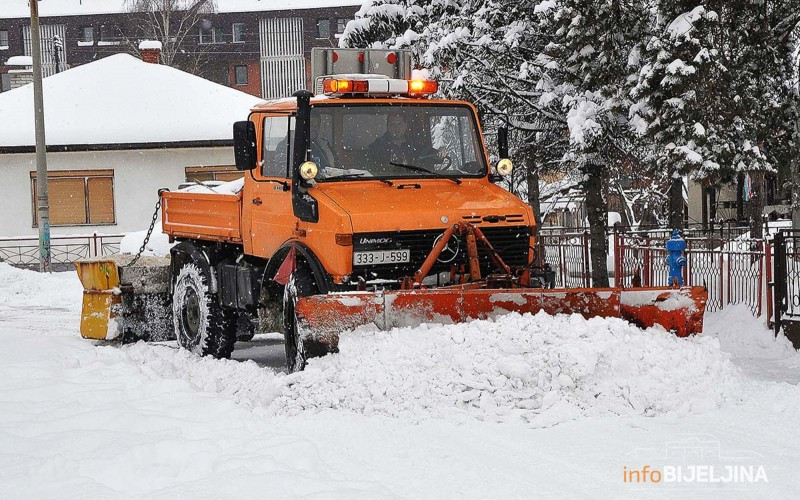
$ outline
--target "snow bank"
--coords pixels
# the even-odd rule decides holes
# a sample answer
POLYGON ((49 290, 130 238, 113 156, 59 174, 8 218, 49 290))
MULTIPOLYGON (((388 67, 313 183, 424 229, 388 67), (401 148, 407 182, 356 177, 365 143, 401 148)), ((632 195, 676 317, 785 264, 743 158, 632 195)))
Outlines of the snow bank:
POLYGON ((619 319, 584 319, 578 315, 554 317, 541 313, 534 316, 513 314, 490 321, 478 321, 461 325, 432 325, 381 332, 360 331, 342 334, 339 354, 313 360, 304 372, 286 377, 286 388, 271 406, 272 412, 294 414, 333 409, 406 418, 416 421, 429 417, 499 421, 524 421, 536 426, 549 426, 584 416, 685 414, 703 412, 740 397, 739 373, 722 351, 716 338, 679 339, 659 329, 642 330, 619 319))
MULTIPOLYGON (((142 255, 145 256, 165 256, 169 255, 170 249, 176 243, 170 243, 168 235, 161 233, 159 229, 155 229, 149 240, 142 255)), ((146 236, 147 230, 130 232, 125 235, 120 243, 120 253, 135 255, 139 250, 146 236)))
POLYGON ((81 304, 82 288, 76 272, 40 273, 36 271, 16 268, 0 261, 0 306, 8 306, 20 309, 30 308, 29 316, 36 316, 35 310, 42 307, 47 307, 80 311, 81 304))
MULTIPOLYGON (((342 333, 340 353, 312 360, 304 372, 289 375, 246 361, 217 360, 195 356, 171 346, 142 344, 103 348, 117 352, 151 378, 185 381, 200 389, 276 416, 336 410, 391 417, 413 422, 432 419, 520 422, 540 428, 584 417, 680 415, 705 412, 743 398, 742 377, 720 345, 734 353, 761 348, 765 356, 784 357, 794 352, 785 339, 771 340, 769 332, 743 308, 731 308, 708 319, 708 334, 688 339, 679 339, 658 328, 643 330, 616 318, 595 318, 587 320, 578 315, 508 315, 492 320, 456 325, 425 325, 382 332, 362 330, 342 333), (744 325, 734 333, 725 331, 725 324, 744 325)), ((29 312, 40 306, 59 307, 78 318, 81 288, 75 273, 40 274, 0 264, 0 307, 25 308, 29 312)))
POLYGON ((718 339, 723 350, 736 356, 743 357, 765 359, 783 359, 795 356, 800 356, 791 343, 783 334, 776 337, 773 331, 767 328, 762 318, 754 317, 748 306, 744 304, 727 305, 721 312, 706 313, 704 320, 704 334, 718 339))

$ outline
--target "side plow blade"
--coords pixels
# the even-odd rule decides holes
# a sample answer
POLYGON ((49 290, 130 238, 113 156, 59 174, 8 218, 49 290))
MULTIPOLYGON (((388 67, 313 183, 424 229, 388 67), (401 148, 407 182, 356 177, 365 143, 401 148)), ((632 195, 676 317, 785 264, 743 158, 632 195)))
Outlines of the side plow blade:
POLYGON ((174 339, 171 300, 169 289, 169 260, 155 257, 142 257, 135 266, 126 265, 133 257, 118 255, 105 260, 91 260, 77 261, 75 265, 84 289, 80 331, 83 338, 132 342, 137 340, 158 341, 174 339))
POLYGON ((513 312, 534 314, 541 311, 551 314, 580 314, 586 318, 597 317, 619 317, 645 328, 658 324, 682 337, 702 332, 703 313, 708 293, 703 287, 685 287, 681 288, 593 289, 518 289, 502 290, 451 288, 447 289, 341 293, 300 298, 295 306, 300 334, 337 349, 339 332, 371 324, 382 330, 425 323, 453 324, 478 319, 492 318, 513 312))

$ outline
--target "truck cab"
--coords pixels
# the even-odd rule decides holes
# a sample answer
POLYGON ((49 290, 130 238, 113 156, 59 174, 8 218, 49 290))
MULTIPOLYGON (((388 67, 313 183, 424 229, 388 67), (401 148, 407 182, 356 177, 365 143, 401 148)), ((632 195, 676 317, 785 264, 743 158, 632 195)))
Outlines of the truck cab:
MULTIPOLYGON (((523 266, 528 260, 533 218, 529 207, 489 180, 490 166, 473 105, 463 102, 404 97, 372 97, 340 93, 337 97, 317 96, 310 99, 308 148, 302 162, 314 170, 314 177, 292 179, 293 138, 297 111, 297 100, 274 101, 255 108, 249 118, 256 131, 257 165, 246 173, 242 198, 242 241, 245 254, 270 259, 291 241, 313 255, 330 276, 331 283, 343 287, 379 282, 389 286, 418 269, 442 232, 454 222, 464 220, 480 225, 507 262, 523 266)), ((465 245, 455 237, 448 253, 440 258, 433 272, 447 271, 465 245)))

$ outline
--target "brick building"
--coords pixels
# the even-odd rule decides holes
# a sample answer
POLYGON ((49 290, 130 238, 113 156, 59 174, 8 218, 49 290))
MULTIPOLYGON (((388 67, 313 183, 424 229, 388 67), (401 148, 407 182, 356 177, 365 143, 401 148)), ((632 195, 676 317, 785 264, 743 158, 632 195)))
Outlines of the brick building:
MULTIPOLYGON (((283 97, 302 87, 309 87, 311 48, 317 46, 336 46, 347 22, 352 19, 361 2, 357 0, 215 0, 215 11, 204 17, 197 27, 190 31, 181 47, 188 53, 200 58, 198 67, 189 71, 210 80, 264 98, 283 97)), ((133 17, 127 10, 125 0, 39 0, 44 76, 118 53, 131 53, 138 45, 133 17), (57 38, 64 49, 55 49, 57 38)), ((12 68, 2 65, 10 56, 31 55, 29 8, 27 0, 1 0, 0 5, 0 92, 12 88, 9 72, 12 68)))

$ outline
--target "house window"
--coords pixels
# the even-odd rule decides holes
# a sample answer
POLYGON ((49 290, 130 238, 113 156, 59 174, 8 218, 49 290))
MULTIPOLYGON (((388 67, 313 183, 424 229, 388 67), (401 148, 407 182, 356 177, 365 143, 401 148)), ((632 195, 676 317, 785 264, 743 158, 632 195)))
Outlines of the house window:
POLYGON ((235 166, 213 166, 209 167, 186 167, 185 172, 186 182, 197 182, 216 181, 227 182, 240 178, 245 174, 241 171, 237 170, 235 166))
POLYGON ((200 28, 200 44, 215 44, 224 43, 224 36, 223 31, 219 28, 208 28, 210 29, 200 28))
MULTIPOLYGON (((48 173, 48 192, 51 226, 98 225, 115 224, 113 170, 90 170, 82 171, 57 171, 48 173)), ((33 219, 33 226, 38 227, 36 172, 31 172, 33 219)))
POLYGON ((245 42, 245 23, 234 23, 232 26, 232 42, 237 43, 245 42))
POLYGON ((98 45, 120 45, 123 37, 121 31, 119 27, 115 25, 101 25, 100 28, 98 45))
POLYGON ((339 34, 345 33, 344 32, 347 24, 349 20, 346 18, 337 18, 336 33, 339 34))
POLYGON ((223 43, 225 42, 224 38, 224 34, 221 28, 212 28, 211 32, 212 38, 212 43, 219 44, 219 43, 223 43))
POLYGON ((94 28, 90 26, 86 27, 82 27, 81 30, 80 42, 83 44, 93 44, 94 40, 94 28))
POLYGON ((317 19, 317 38, 322 39, 326 39, 330 38, 330 19, 317 19))
POLYGON ((8 30, 0 30, 0 50, 7 50, 9 47, 9 41, 8 30))
POLYGON ((248 69, 246 65, 235 65, 234 68, 235 80, 235 84, 242 86, 248 84, 248 69))

